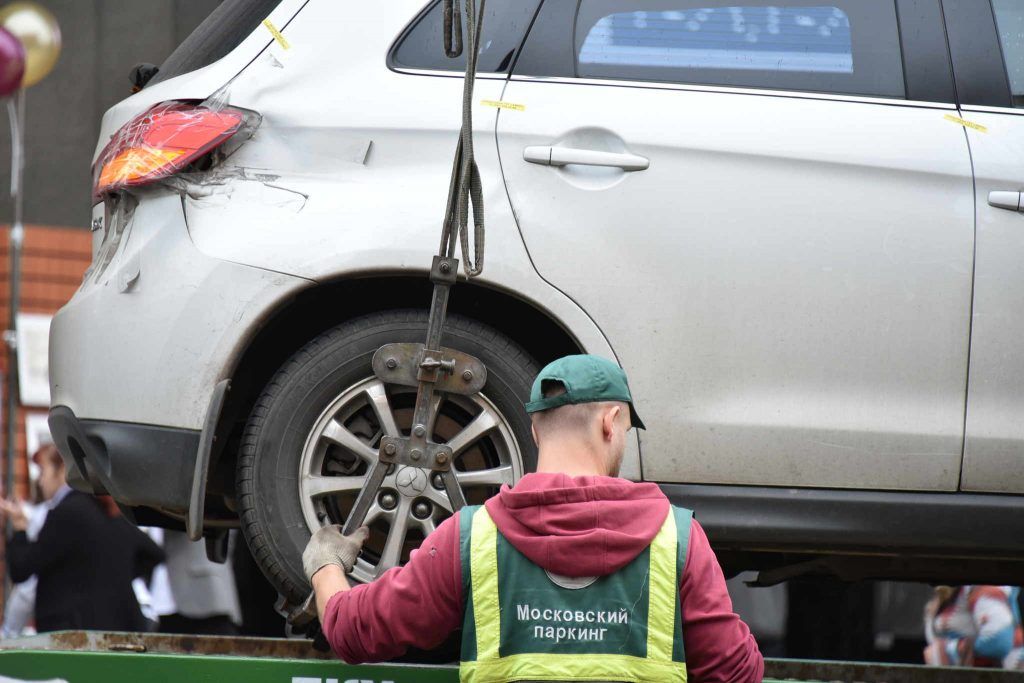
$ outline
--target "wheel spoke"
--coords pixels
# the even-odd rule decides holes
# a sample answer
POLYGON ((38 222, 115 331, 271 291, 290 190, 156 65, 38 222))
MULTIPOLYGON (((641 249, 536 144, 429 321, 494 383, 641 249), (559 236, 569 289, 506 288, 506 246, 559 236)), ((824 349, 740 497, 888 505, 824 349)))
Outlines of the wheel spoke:
POLYGON ((485 410, 478 415, 465 427, 446 443, 452 448, 454 456, 458 456, 461 452, 465 450, 488 432, 496 427, 498 423, 493 414, 489 411, 485 410))
POLYGON ((423 533, 424 537, 428 536, 436 530, 436 523, 432 516, 422 520, 418 520, 423 533))
POLYGON ((513 482, 513 468, 509 465, 504 465, 498 467, 480 470, 470 471, 456 471, 456 477, 461 487, 482 486, 486 485, 491 486, 499 486, 502 484, 507 484, 511 486, 513 482))
POLYGON ((392 520, 392 524, 383 548, 379 562, 376 568, 375 576, 379 577, 384 571, 399 564, 407 533, 412 500, 403 496, 392 520))
POLYGON ((311 498, 351 491, 359 489, 365 481, 365 477, 359 476, 333 476, 309 475, 302 480, 302 487, 306 495, 311 498))
POLYGON ((376 462, 377 458, 377 451, 369 445, 365 443, 336 420, 331 420, 327 425, 322 433, 323 437, 347 449, 358 457, 370 464, 376 462))
POLYGON ((380 518, 387 516, 390 514, 382 508, 376 500, 375 500, 369 508, 363 521, 362 525, 368 526, 380 518))
POLYGON ((428 486, 424 491, 422 495, 436 505, 450 512, 453 512, 452 505, 445 491, 436 489, 432 486, 428 486))
POLYGON ((394 418, 384 384, 380 381, 376 381, 368 386, 365 391, 367 396, 385 435, 394 437, 401 435, 394 418))

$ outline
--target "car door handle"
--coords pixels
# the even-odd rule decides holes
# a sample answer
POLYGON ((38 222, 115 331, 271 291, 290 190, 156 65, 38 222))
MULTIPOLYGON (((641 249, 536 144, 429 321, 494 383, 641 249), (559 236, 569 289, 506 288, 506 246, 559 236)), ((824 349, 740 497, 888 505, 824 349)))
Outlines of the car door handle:
POLYGON ((988 195, 988 205, 998 208, 1014 211, 1022 211, 1021 203, 1022 193, 1009 191, 991 191, 988 195))
POLYGON ((610 152, 554 146, 529 146, 524 149, 523 156, 525 161, 536 164, 561 167, 570 164, 619 168, 626 171, 639 171, 647 169, 650 163, 648 158, 634 154, 610 152))

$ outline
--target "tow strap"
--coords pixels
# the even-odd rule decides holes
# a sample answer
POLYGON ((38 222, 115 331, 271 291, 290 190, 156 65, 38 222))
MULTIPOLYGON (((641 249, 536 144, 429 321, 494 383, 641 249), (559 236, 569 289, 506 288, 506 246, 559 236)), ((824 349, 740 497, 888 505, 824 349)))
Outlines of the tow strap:
MULTIPOLYGON (((440 473, 453 511, 465 506, 465 499, 452 468, 454 454, 449 446, 433 442, 428 428, 440 403, 433 398, 437 392, 471 395, 478 393, 486 382, 486 369, 482 362, 468 354, 440 346, 451 287, 457 282, 459 262, 455 257, 456 244, 460 245, 467 277, 474 277, 482 273, 484 254, 484 214, 480 174, 473 153, 472 101, 485 0, 464 0, 466 23, 466 60, 462 104, 462 125, 455 153, 438 254, 433 259, 430 274, 433 290, 425 343, 393 343, 382 346, 374 354, 372 366, 377 378, 386 383, 418 387, 410 436, 383 436, 379 445, 377 462, 373 465, 344 525, 343 534, 351 534, 362 524, 390 466, 412 466, 440 473), (471 259, 468 228, 472 205, 474 251, 471 259)), ((444 48, 450 58, 462 52, 463 34, 457 0, 444 0, 444 48)))
MULTIPOLYGON (((478 58, 478 47, 482 29, 485 0, 479 0, 479 8, 475 7, 476 0, 465 0, 469 38, 469 51, 466 58, 466 67, 464 79, 462 125, 455 153, 448 197, 442 229, 441 243, 438 254, 451 259, 454 255, 456 236, 460 243, 467 277, 475 277, 482 272, 484 264, 485 230, 481 179, 473 151, 472 101, 478 58), (472 206, 474 229, 474 258, 469 259, 468 214, 470 202, 472 206)), ((451 58, 462 54, 462 31, 458 12, 453 12, 453 6, 457 0, 444 0, 444 42, 446 55, 451 58)))
MULTIPOLYGON (((441 392, 472 396, 482 390, 487 378, 486 368, 480 360, 468 354, 440 346, 451 288, 458 280, 459 260, 455 257, 456 245, 460 246, 467 278, 477 277, 484 267, 485 228, 481 178, 473 153, 472 103, 485 0, 465 0, 465 52, 459 0, 443 0, 444 48, 449 59, 465 53, 466 59, 462 104, 462 124, 454 158, 438 253, 433 258, 429 276, 433 286, 425 343, 391 343, 380 347, 372 358, 374 374, 385 383, 418 387, 410 436, 383 436, 378 447, 377 460, 370 469, 343 527, 343 535, 351 534, 361 526, 391 466, 412 466, 440 473, 453 512, 467 504, 453 469, 454 453, 449 446, 434 442, 428 426, 433 425, 441 392), (469 216, 473 221, 473 252, 470 256, 469 216)), ((312 592, 303 605, 292 611, 283 603, 278 606, 287 616, 293 632, 306 632, 322 650, 327 644, 316 626, 315 598, 312 592)))

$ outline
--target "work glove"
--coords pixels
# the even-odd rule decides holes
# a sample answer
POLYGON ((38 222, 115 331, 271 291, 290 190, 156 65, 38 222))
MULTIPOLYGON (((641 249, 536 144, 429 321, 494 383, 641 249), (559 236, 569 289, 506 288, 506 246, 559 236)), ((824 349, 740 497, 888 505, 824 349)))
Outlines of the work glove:
POLYGON ((350 535, 346 536, 341 533, 342 528, 339 524, 320 528, 313 534, 302 555, 304 572, 310 581, 315 573, 325 566, 330 565, 336 565, 342 567, 346 573, 350 573, 358 557, 363 544, 369 535, 368 527, 362 526, 350 535))

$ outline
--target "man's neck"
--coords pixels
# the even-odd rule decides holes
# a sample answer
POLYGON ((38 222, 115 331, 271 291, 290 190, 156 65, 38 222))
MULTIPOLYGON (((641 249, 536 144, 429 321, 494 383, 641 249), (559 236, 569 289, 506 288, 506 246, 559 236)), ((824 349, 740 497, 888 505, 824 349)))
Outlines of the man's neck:
POLYGON ((593 452, 588 449, 574 445, 558 444, 553 444, 549 446, 539 448, 538 457, 537 473, 560 473, 571 477, 590 476, 609 476, 608 470, 601 463, 601 458, 595 456, 593 452))
POLYGON ((56 491, 52 497, 45 502, 45 503, 51 510, 61 503, 66 496, 72 492, 71 487, 65 483, 56 491))

